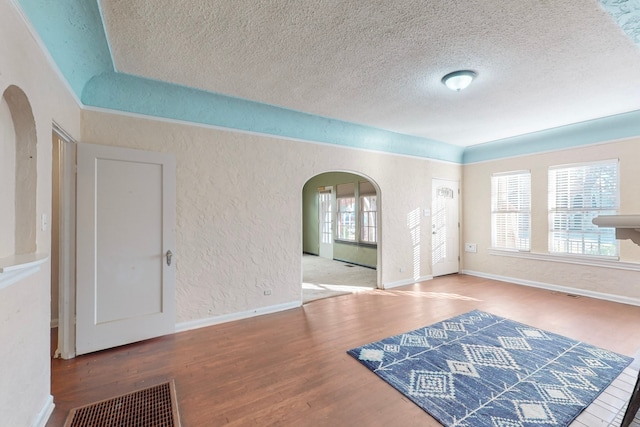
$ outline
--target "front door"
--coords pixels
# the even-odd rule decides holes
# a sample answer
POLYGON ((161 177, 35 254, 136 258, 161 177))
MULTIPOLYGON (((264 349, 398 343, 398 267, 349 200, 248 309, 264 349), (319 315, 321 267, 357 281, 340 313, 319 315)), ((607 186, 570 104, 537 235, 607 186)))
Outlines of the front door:
POLYGON ((432 181, 432 274, 434 277, 459 272, 459 209, 458 205, 459 195, 459 185, 457 181, 453 181, 434 179, 432 181))
POLYGON ((171 257, 175 251, 175 159, 171 154, 150 152, 89 144, 77 144, 77 234, 76 355, 113 347, 171 333, 175 331, 175 259, 171 257))

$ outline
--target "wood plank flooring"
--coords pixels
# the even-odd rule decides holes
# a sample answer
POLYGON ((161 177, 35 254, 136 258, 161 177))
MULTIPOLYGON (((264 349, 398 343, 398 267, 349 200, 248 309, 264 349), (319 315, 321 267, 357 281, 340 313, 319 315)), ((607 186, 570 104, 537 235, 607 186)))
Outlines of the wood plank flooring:
POLYGON ((631 356, 640 348, 640 307, 580 297, 464 275, 452 275, 387 291, 376 290, 315 301, 296 309, 171 335, 79 357, 72 360, 52 360, 52 391, 56 407, 46 427, 62 427, 70 408, 174 379, 183 427, 220 426, 441 426, 426 413, 346 354, 350 348, 420 327, 475 309, 479 309, 631 356))

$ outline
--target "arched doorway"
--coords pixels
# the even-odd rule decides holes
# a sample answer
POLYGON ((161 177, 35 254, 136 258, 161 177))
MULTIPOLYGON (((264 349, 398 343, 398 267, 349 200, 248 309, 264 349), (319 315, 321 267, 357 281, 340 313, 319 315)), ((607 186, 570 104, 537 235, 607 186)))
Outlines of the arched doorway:
POLYGON ((321 173, 309 179, 303 187, 303 220, 302 289, 303 303, 332 296, 371 290, 379 287, 380 283, 381 215, 381 197, 378 185, 370 178, 358 173, 341 171, 321 173))

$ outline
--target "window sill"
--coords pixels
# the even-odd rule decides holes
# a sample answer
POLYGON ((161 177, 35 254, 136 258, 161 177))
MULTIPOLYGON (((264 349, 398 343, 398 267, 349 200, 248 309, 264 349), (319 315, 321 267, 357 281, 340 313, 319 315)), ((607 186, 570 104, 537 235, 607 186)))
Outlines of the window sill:
POLYGON ((640 271, 640 263, 622 262, 616 257, 608 257, 564 255, 557 255, 517 251, 491 248, 487 251, 490 255, 511 257, 551 262, 597 267, 625 270, 640 271))
POLYGON ((364 247, 368 247, 373 249, 377 249, 377 244, 375 243, 369 243, 352 241, 342 240, 336 240, 338 239, 334 240, 334 244, 340 244, 356 246, 364 247))
POLYGON ((41 254, 35 253, 31 254, 15 255, 3 258, 0 258, 0 290, 5 288, 35 273, 40 270, 42 264, 48 260, 48 254, 41 254))

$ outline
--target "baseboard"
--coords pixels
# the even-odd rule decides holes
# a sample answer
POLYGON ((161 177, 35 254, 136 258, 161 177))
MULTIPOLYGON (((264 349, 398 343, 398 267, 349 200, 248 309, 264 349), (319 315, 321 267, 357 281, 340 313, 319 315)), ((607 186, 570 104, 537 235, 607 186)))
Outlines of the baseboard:
POLYGON ((45 427, 53 411, 55 406, 52 395, 49 395, 43 407, 37 415, 32 424, 33 427, 45 427))
POLYGON ((241 312, 201 319, 185 322, 177 323, 175 329, 176 333, 229 322, 278 312, 300 307, 302 303, 300 300, 287 303, 264 307, 248 311, 241 312))
POLYGON ((390 289, 402 286, 409 285, 424 281, 432 280, 434 276, 428 275, 430 276, 422 276, 416 279, 408 279, 400 281, 385 283, 384 283, 382 288, 385 289, 390 289))
POLYGON ((463 270, 462 274, 506 282, 553 291, 575 295, 577 295, 599 299, 619 303, 637 306, 640 306, 640 299, 627 297, 611 294, 591 291, 578 288, 564 286, 516 278, 497 275, 474 271, 468 270, 463 270))

